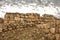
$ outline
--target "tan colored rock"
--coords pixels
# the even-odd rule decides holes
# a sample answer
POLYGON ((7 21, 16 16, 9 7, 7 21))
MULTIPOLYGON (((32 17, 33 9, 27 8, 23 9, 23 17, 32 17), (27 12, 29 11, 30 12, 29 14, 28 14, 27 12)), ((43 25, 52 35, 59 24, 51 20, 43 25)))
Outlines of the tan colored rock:
POLYGON ((5 21, 4 19, 4 23, 9 23, 9 21, 5 21))
POLYGON ((45 28, 44 30, 43 28, 44 33, 49 33, 49 29, 45 28))
POLYGON ((0 32, 2 32, 2 24, 0 24, 0 32))
POLYGON ((59 29, 59 34, 60 32, 60 27, 59 29))
POLYGON ((19 17, 15 17, 14 21, 15 20, 20 20, 20 18, 19 17))
POLYGON ((4 19, 0 18, 0 23, 4 23, 4 19))
POLYGON ((50 32, 54 34, 55 34, 55 28, 50 28, 50 32))
POLYGON ((9 21, 9 23, 15 23, 15 21, 9 21))
POLYGON ((60 34, 56 34, 55 37, 56 35, 56 40, 60 40, 60 34))
POLYGON ((59 34, 59 29, 56 25, 55 29, 57 30, 55 30, 57 34, 58 32, 59 34))
MULTIPOLYGON (((51 15, 47 15, 47 14, 41 17, 39 14, 35 13, 28 13, 26 14, 20 13, 21 14, 17 13, 9 13, 8 15, 8 13, 4 16, 6 17, 2 20, 0 20, 0 25, 1 23, 0 28, 0 33, 2 33, 5 35, 3 36, 2 40, 6 39, 5 40, 60 40, 60 33, 59 35, 60 31, 60 19, 58 19, 51 15), (3 21, 3 22, 2 23, 2 21, 3 21), (2 26, 3 26, 3 27, 2 28, 2 26), (13 35, 13 36, 12 37, 12 35, 13 35), (17 37, 18 37, 18 38, 17 39, 17 37), (30 38, 31 38, 32 39, 30 39, 30 38), (57 39, 55 39, 55 38, 56 38, 57 39)), ((0 35, 1 37, 1 34, 0 35)))
POLYGON ((19 13, 6 13, 4 20, 14 20, 15 17, 20 17, 19 13))
POLYGON ((50 28, 50 24, 49 23, 47 24, 43 24, 44 28, 48 28, 46 29, 50 28))

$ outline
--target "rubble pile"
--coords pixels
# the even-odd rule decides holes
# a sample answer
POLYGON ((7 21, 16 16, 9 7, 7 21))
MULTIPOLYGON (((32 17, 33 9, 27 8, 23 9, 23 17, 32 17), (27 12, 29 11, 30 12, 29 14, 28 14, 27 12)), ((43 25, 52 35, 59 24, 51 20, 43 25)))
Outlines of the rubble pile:
POLYGON ((19 13, 6 13, 5 18, 4 19, 0 19, 0 40, 60 40, 60 19, 53 17, 55 16, 44 14, 41 18, 40 14, 36 13, 25 13, 27 14, 19 13))

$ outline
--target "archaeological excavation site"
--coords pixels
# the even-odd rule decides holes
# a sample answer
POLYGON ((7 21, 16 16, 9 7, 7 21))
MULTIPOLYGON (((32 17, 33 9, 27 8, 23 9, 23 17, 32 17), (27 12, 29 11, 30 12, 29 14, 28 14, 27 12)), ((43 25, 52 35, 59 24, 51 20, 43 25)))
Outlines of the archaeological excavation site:
POLYGON ((44 14, 43 16, 39 16, 41 15, 37 13, 25 13, 27 14, 21 13, 6 13, 4 19, 0 18, 0 40, 60 40, 60 19, 57 18, 52 15, 44 14))

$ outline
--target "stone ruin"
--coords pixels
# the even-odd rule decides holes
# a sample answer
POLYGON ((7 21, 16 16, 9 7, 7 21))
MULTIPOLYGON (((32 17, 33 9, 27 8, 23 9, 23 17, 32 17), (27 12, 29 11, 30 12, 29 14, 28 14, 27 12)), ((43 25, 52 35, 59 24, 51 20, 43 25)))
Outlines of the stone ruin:
POLYGON ((0 18, 0 40, 60 40, 60 19, 55 18, 54 16, 45 14, 41 17, 40 14, 36 13, 25 13, 27 14, 19 13, 6 13, 5 18, 4 19, 0 18))

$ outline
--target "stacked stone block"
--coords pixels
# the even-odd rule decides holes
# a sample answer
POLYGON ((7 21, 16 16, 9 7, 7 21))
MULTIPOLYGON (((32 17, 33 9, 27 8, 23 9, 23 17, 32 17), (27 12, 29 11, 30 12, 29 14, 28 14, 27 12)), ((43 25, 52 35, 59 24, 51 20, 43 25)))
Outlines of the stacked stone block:
POLYGON ((8 13, 4 16, 6 17, 2 20, 5 20, 1 23, 2 27, 1 25, 2 29, 0 33, 1 37, 0 38, 2 40, 60 40, 60 19, 58 19, 51 15, 46 15, 48 14, 43 15, 43 17, 39 16, 41 15, 37 13, 25 13, 27 14, 19 13, 21 14, 17 13, 8 13))

